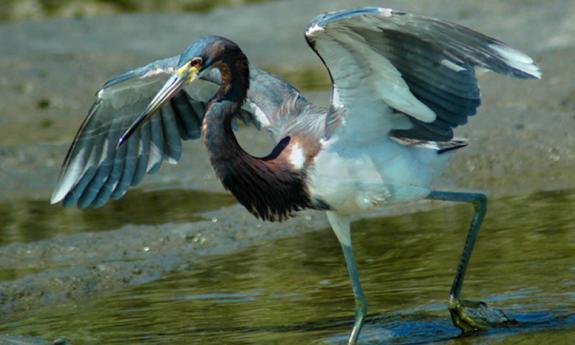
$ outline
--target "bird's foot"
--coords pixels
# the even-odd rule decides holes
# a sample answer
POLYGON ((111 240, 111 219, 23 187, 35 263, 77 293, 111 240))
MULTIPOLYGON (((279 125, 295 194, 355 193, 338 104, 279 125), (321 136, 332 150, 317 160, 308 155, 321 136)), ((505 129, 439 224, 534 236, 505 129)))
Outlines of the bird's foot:
POLYGON ((456 299, 452 298, 449 302, 449 309, 454 325, 461 329, 464 334, 480 331, 495 327, 503 327, 516 324, 516 321, 508 318, 502 310, 488 307, 486 303, 456 299))

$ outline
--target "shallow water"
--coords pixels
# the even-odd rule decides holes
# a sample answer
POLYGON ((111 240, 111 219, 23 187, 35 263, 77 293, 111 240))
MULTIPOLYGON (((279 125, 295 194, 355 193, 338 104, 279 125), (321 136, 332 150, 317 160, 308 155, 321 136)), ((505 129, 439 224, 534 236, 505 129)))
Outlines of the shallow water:
POLYGON ((215 209, 237 203, 231 195, 222 193, 212 193, 189 190, 172 190, 145 192, 138 190, 131 191, 122 198, 122 202, 111 202, 100 208, 79 209, 75 207, 64 208, 59 205, 51 205, 46 199, 36 200, 15 200, 8 202, 0 203, 0 246, 16 242, 28 242, 42 240, 62 235, 87 231, 103 231, 117 229, 126 224, 158 224, 196 221, 202 219, 198 214, 203 211, 215 209))
MULTIPOLYGON (((452 344, 572 344, 575 340, 575 193, 571 191, 540 193, 525 197, 507 198, 491 202, 471 263, 463 292, 465 298, 481 299, 503 310, 521 322, 519 326, 462 338, 450 322, 445 302, 471 213, 468 206, 450 206, 410 215, 358 221, 354 223, 354 244, 365 293, 370 306, 370 318, 362 333, 364 344, 416 344, 429 343, 452 344)), ((338 244, 329 228, 299 236, 260 244, 239 253, 209 258, 191 266, 191 271, 171 274, 157 281, 82 303, 52 307, 21 320, 13 320, 0 325, 0 333, 34 335, 49 339, 63 336, 78 344, 343 344, 351 327, 353 315, 353 298, 338 244)))

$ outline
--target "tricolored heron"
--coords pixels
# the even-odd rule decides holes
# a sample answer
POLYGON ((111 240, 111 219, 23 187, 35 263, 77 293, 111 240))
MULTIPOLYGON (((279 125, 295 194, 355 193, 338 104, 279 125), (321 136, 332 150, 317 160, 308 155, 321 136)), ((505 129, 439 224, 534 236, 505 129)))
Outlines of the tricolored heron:
POLYGON ((213 36, 203 37, 192 43, 183 54, 154 62, 116 77, 104 85, 69 149, 51 201, 55 203, 101 206, 109 200, 121 198, 130 186, 138 184, 146 173, 156 172, 163 161, 178 162, 182 151, 181 140, 201 138, 207 148, 212 166, 223 185, 255 216, 265 220, 282 220, 303 209, 324 210, 342 248, 355 297, 356 313, 349 344, 355 344, 368 311, 353 257, 349 215, 402 202, 426 199, 473 203, 475 211, 449 297, 449 308, 454 324, 466 332, 486 328, 493 322, 507 322, 504 314, 488 309, 485 304, 463 301, 460 297, 465 272, 486 208, 485 194, 436 191, 432 189, 433 180, 443 169, 450 156, 468 142, 453 137, 453 128, 465 124, 481 103, 474 67, 478 67, 519 78, 540 78, 540 71, 531 58, 497 40, 454 23, 382 8, 361 8, 321 14, 310 23, 305 34, 308 43, 327 67, 332 81, 331 105, 325 108, 312 105, 291 85, 251 65, 241 49, 229 39, 213 36), (234 135, 233 122, 238 118, 270 132, 277 145, 266 157, 254 157, 242 149, 234 135))

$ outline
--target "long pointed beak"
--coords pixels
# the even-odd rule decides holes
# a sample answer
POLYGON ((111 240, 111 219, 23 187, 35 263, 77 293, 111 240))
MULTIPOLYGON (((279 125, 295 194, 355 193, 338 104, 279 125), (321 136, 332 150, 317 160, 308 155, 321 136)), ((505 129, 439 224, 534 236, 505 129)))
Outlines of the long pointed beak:
POLYGON ((183 88, 186 83, 196 78, 198 69, 194 67, 190 68, 182 67, 166 82, 158 93, 154 97, 142 114, 138 116, 136 120, 124 131, 119 140, 117 146, 120 146, 129 139, 131 135, 135 132, 159 110, 164 104, 167 101, 183 88))

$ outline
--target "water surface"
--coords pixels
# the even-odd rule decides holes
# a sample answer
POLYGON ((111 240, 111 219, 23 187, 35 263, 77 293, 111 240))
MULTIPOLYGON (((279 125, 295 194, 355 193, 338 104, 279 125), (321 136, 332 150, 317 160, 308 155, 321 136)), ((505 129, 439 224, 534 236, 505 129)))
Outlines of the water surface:
POLYGON ((103 231, 117 229, 128 224, 163 224, 171 222, 189 222, 203 219, 198 213, 231 205, 236 203, 235 199, 229 194, 177 189, 170 189, 144 192, 140 190, 133 190, 126 194, 121 201, 112 201, 100 208, 93 208, 79 209, 75 207, 64 208, 60 205, 51 205, 47 199, 30 200, 24 199, 0 203, 0 246, 16 242, 29 242, 47 239, 62 235, 88 231, 103 231))
MULTIPOLYGON (((362 344, 571 344, 575 338, 575 215, 575 192, 565 191, 540 193, 525 197, 504 198, 490 203, 489 210, 472 259, 463 292, 465 298, 482 299, 521 321, 518 327, 498 330, 460 339, 458 330, 451 325, 445 303, 472 209, 466 205, 445 207, 410 215, 358 221, 354 223, 354 244, 366 296, 370 306, 370 319, 363 332, 362 344)), ((353 315, 353 298, 338 244, 329 228, 303 235, 260 244, 238 253, 210 258, 191 264, 191 271, 171 274, 160 280, 85 302, 49 308, 22 319, 6 322, 0 326, 0 332, 39 336, 49 339, 63 336, 78 344, 343 344, 351 327, 353 315)))

